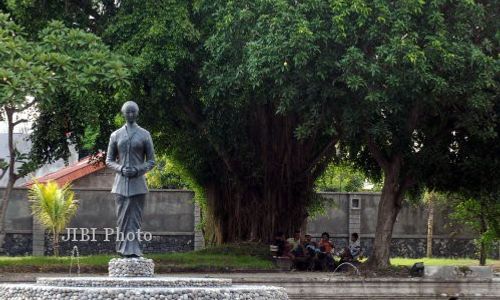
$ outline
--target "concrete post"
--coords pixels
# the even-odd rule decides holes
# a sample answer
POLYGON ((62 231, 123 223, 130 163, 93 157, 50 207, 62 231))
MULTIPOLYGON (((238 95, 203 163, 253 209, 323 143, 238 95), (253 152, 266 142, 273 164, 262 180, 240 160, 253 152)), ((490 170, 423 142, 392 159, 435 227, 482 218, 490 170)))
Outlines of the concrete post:
POLYGON ((360 234, 360 229, 361 229, 360 225, 361 211, 361 195, 349 194, 349 240, 351 235, 351 234, 355 232, 359 234, 360 234))
POLYGON ((204 236, 200 227, 201 219, 201 210, 198 204, 196 203, 195 202, 194 209, 194 250, 199 250, 204 248, 205 246, 204 236))
POLYGON ((45 250, 45 228, 40 224, 36 218, 33 218, 32 240, 32 255, 35 256, 44 256, 45 250))

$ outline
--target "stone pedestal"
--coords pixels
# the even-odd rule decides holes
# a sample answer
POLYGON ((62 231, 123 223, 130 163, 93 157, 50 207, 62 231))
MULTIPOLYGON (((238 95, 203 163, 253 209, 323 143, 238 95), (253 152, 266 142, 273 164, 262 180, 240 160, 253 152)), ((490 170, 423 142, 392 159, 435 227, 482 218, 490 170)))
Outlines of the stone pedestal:
POLYGON ((247 299, 272 300, 287 300, 288 297, 284 288, 268 286, 231 285, 231 279, 189 278, 157 277, 152 278, 140 277, 67 277, 65 278, 38 278, 36 284, 0 284, 0 299, 20 300, 61 299, 71 300, 76 299, 82 300, 117 299, 141 300, 160 299, 201 299, 214 300, 247 299))
POLYGON ((198 278, 184 277, 153 277, 154 271, 154 264, 151 259, 139 258, 117 258, 110 261, 108 267, 109 277, 63 277, 37 278, 36 284, 0 284, 0 299, 24 300, 57 299, 78 300, 121 299, 133 299, 137 300, 148 299, 200 299, 217 300, 228 299, 288 300, 288 296, 284 288, 279 287, 265 286, 232 285, 231 279, 198 278))
POLYGON ((109 261, 108 266, 108 270, 109 276, 116 277, 152 277, 154 274, 154 263, 152 259, 148 259, 141 257, 137 258, 114 258, 109 261))

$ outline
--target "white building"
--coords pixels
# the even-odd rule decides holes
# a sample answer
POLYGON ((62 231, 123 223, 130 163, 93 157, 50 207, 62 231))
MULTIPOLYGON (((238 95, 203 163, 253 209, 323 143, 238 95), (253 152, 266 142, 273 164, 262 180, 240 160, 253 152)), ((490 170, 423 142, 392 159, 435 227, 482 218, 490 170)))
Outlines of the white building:
MULTIPOLYGON (((20 153, 29 153, 31 146, 31 142, 29 139, 32 123, 28 122, 29 123, 21 123, 14 128, 14 142, 20 153)), ((48 173, 53 172, 65 166, 65 162, 61 159, 51 164, 47 164, 27 176, 16 181, 16 186, 22 185, 33 177, 43 176, 48 173)), ((8 127, 6 121, 0 121, 0 159, 8 161, 9 157, 8 136, 8 127)), ((73 148, 71 156, 69 159, 69 163, 75 163, 78 159, 78 154, 73 148)), ((0 181, 0 188, 5 187, 8 181, 8 173, 0 181)))

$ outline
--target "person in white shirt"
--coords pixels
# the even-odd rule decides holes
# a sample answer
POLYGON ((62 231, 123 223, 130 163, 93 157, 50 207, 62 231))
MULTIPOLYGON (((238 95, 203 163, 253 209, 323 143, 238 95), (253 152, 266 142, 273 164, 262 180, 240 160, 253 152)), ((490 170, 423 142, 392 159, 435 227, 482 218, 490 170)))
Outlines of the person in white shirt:
POLYGON ((349 246, 345 248, 343 252, 340 255, 341 258, 340 263, 347 262, 357 261, 359 258, 361 254, 361 247, 358 233, 353 233, 351 236, 351 242, 349 246))
POLYGON ((301 244, 301 234, 300 230, 298 230, 294 232, 293 237, 288 238, 287 241, 292 247, 291 251, 296 251, 297 249, 301 244))

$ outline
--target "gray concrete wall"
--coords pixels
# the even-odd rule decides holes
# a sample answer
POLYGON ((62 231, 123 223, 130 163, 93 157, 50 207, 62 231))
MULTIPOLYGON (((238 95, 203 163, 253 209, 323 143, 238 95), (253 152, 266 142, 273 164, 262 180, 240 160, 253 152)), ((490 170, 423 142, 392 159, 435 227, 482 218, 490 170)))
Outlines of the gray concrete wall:
MULTIPOLYGON (((195 224, 200 221, 193 200, 194 193, 190 191, 170 190, 151 190, 147 197, 147 202, 144 217, 143 230, 151 232, 157 238, 158 243, 149 247, 155 251, 177 251, 202 247, 203 239, 195 224), (164 246, 169 243, 184 243, 167 248, 164 246)), ((307 231, 317 238, 326 230, 338 246, 347 246, 349 234, 357 231, 360 235, 362 244, 369 254, 375 231, 378 204, 380 195, 376 193, 321 193, 333 203, 324 215, 307 221, 307 231), (359 199, 359 208, 353 208, 351 204, 352 199, 359 199)), ((40 236, 40 230, 33 222, 27 198, 27 189, 18 188, 13 191, 6 221, 9 244, 12 249, 11 254, 26 254, 39 249, 42 238, 34 238, 33 233, 40 236), (32 241, 33 248, 25 246, 32 241)), ((391 248, 391 253, 396 256, 407 256, 420 257, 425 254, 427 213, 424 207, 405 205, 396 220, 391 248)), ((69 227, 99 228, 115 228, 115 207, 113 195, 109 193, 109 188, 94 189, 84 188, 73 188, 80 203, 80 207, 69 227)), ((449 212, 438 212, 436 218, 433 247, 438 255, 447 256, 473 256, 475 250, 472 241, 473 235, 463 228, 449 228, 445 226, 449 212)), ((111 248, 106 244, 102 250, 111 248)), ((498 257, 498 249, 493 257, 498 257)))
MULTIPOLYGON (((22 233, 28 232, 30 233, 33 227, 33 222, 31 214, 30 204, 27 198, 27 189, 21 188, 16 188, 12 191, 9 203, 7 213, 7 217, 5 221, 6 229, 7 232, 11 232, 22 233)), ((0 193, 2 196, 4 192, 4 188, 0 188, 0 193)), ((2 201, 0 198, 0 203, 2 201)))
MULTIPOLYGON (((371 254, 376 225, 380 193, 320 193, 323 197, 328 199, 331 205, 324 215, 308 219, 306 231, 318 239, 323 231, 327 231, 335 245, 341 248, 347 245, 349 235, 356 231, 360 236, 361 243, 366 255, 371 254), (359 199, 359 208, 353 208, 351 204, 352 199, 359 199)), ((427 217, 428 213, 425 207, 410 204, 405 202, 397 218, 394 228, 390 249, 392 256, 413 257, 423 257, 426 253, 427 217)), ((449 227, 449 211, 438 211, 435 216, 433 247, 433 255, 451 257, 476 257, 476 251, 474 241, 474 235, 468 228, 461 226, 449 227)), ((491 258, 498 258, 500 249, 497 244, 491 254, 491 258)))
MULTIPOLYGON (((195 219, 195 208, 193 200, 194 193, 190 191, 178 190, 150 190, 147 196, 143 222, 142 230, 151 232, 158 245, 148 245, 148 247, 156 252, 166 250, 178 251, 179 250, 194 249, 195 219), (172 245, 168 247, 164 246, 166 240, 182 243, 186 245, 172 245)), ((7 212, 6 226, 10 250, 6 248, 6 253, 13 254, 27 254, 32 251, 40 253, 40 240, 44 241, 43 232, 33 222, 29 201, 27 197, 28 188, 14 188, 7 212)), ((110 193, 109 189, 99 189, 73 188, 76 198, 80 201, 78 211, 68 227, 77 228, 97 228, 97 234, 104 234, 104 228, 115 228, 116 224, 114 196, 110 193)), ((112 249, 113 246, 101 244, 104 249, 112 249)), ((50 245, 45 242, 45 250, 50 245)), ((98 254, 103 249, 96 249, 98 254)), ((4 189, 0 189, 1 194, 4 189)))
POLYGON ((340 237, 348 237, 349 213, 348 215, 349 205, 349 195, 345 193, 321 193, 322 196, 327 199, 332 204, 327 210, 325 215, 318 216, 313 219, 309 219, 307 223, 307 231, 314 236, 320 236, 322 232, 328 232, 332 235, 340 237))
MULTIPOLYGON (((147 195, 142 229, 145 231, 157 232, 194 233, 194 212, 193 193, 189 191, 163 190, 151 190, 147 195)), ((80 189, 74 188, 76 198, 80 200, 79 208, 69 227, 76 227, 113 228, 116 226, 115 219, 115 203, 114 196, 110 193, 108 189, 80 189)))
MULTIPOLYGON (((378 205, 380 198, 380 193, 338 193, 329 192, 325 193, 320 193, 323 197, 329 199, 333 206, 327 210, 327 214, 308 220, 307 231, 313 234, 319 234, 325 230, 334 236, 341 237, 347 236, 353 227, 357 226, 354 220, 359 215, 360 224, 358 233, 363 237, 373 237, 375 232, 378 210, 378 205), (360 200, 360 210, 355 210, 350 208, 350 199, 356 198, 360 200)), ((398 216, 395 225, 393 233, 393 237, 398 238, 412 237, 419 238, 425 238, 427 233, 427 211, 425 207, 413 205, 405 202, 403 207, 398 216)), ((450 238, 464 238, 469 239, 474 237, 470 230, 464 227, 450 227, 446 225, 449 223, 449 212, 443 211, 439 211, 435 218, 434 233, 437 237, 450 238)))
POLYGON ((115 172, 108 168, 105 168, 98 171, 78 179, 72 182, 72 188, 85 188, 100 189, 102 188, 110 190, 113 184, 115 176, 115 172))
MULTIPOLYGON (((160 233, 164 232, 169 233, 173 233, 194 234, 194 213, 193 192, 189 191, 175 190, 150 190, 147 196, 145 212, 143 218, 143 230, 160 233)), ((68 227, 82 227, 103 228, 108 227, 112 228, 116 226, 115 219, 115 209, 114 196, 106 189, 83 189, 73 188, 76 198, 80 201, 78 211, 68 227)), ((30 204, 27 198, 27 189, 23 188, 15 188, 12 193, 8 209, 6 224, 6 230, 9 232, 31 232, 33 225, 33 219, 31 215, 30 204)), ((3 189, 0 189, 0 193, 3 193, 3 189)))

